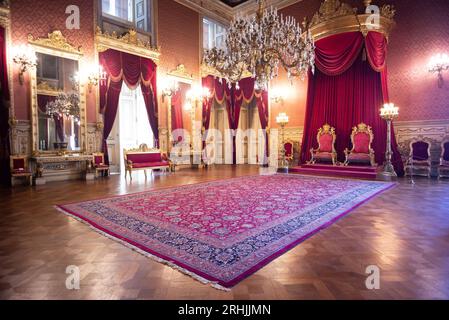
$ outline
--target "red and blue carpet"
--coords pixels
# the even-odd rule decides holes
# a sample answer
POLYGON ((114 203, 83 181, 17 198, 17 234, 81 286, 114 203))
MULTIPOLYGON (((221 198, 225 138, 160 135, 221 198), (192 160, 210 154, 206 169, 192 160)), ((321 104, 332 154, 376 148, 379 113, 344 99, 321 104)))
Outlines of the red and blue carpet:
POLYGON ((183 186, 78 203, 58 206, 59 210, 89 224, 98 231, 123 243, 144 254, 169 265, 205 283, 211 283, 218 288, 230 288, 315 233, 331 224, 359 205, 376 195, 394 186, 390 183, 323 178, 295 175, 261 175, 183 186))

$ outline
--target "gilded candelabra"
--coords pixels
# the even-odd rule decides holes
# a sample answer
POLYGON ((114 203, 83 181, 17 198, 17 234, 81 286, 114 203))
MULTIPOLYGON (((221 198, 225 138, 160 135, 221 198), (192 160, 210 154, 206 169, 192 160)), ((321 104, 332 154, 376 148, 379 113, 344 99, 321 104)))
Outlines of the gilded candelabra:
POLYGON ((391 136, 391 125, 394 119, 398 118, 399 112, 399 108, 392 103, 386 103, 381 110, 381 116, 387 123, 387 142, 385 158, 385 163, 383 171, 381 174, 384 179, 387 180, 397 177, 394 167, 391 160, 392 159, 391 136))

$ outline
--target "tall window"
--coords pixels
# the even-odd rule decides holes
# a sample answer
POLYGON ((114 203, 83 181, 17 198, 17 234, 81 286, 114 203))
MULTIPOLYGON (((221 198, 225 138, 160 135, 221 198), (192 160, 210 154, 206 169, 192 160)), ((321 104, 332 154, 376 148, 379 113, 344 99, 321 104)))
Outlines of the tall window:
POLYGON ((151 0, 102 0, 102 11, 103 17, 113 19, 111 20, 117 21, 135 28, 142 31, 151 32, 151 0))
POLYGON ((203 49, 210 49, 214 47, 220 48, 224 48, 225 44, 226 30, 225 26, 208 18, 203 18, 203 49))

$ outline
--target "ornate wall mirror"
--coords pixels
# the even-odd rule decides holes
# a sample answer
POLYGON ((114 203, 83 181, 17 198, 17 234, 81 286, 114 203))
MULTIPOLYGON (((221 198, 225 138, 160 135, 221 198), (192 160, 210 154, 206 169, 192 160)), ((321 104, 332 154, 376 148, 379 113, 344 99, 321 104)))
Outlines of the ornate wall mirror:
POLYGON ((35 39, 29 35, 29 42, 36 52, 38 65, 31 75, 31 89, 32 137, 33 155, 43 154, 82 153, 86 152, 86 102, 84 86, 79 76, 81 59, 83 55, 80 49, 75 48, 68 43, 60 31, 55 31, 46 38, 35 39))
POLYGON ((183 135, 183 130, 190 132, 192 124, 191 111, 186 107, 188 104, 187 93, 191 88, 193 81, 193 76, 187 72, 183 64, 177 66, 177 68, 167 73, 167 77, 168 87, 170 92, 169 96, 168 121, 169 150, 175 145, 179 143, 190 143, 190 137, 183 135))

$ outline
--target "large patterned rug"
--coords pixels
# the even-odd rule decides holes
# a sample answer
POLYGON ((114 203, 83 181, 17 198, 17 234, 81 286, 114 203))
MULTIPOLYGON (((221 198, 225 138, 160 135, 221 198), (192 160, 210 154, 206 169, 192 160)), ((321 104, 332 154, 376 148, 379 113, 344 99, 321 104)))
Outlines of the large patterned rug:
POLYGON ((389 183, 323 178, 295 175, 280 175, 252 176, 183 186, 78 203, 58 206, 59 210, 89 224, 97 230, 157 260, 180 270, 205 283, 211 283, 218 288, 230 288, 321 229, 328 226, 364 202, 395 185, 389 183))

